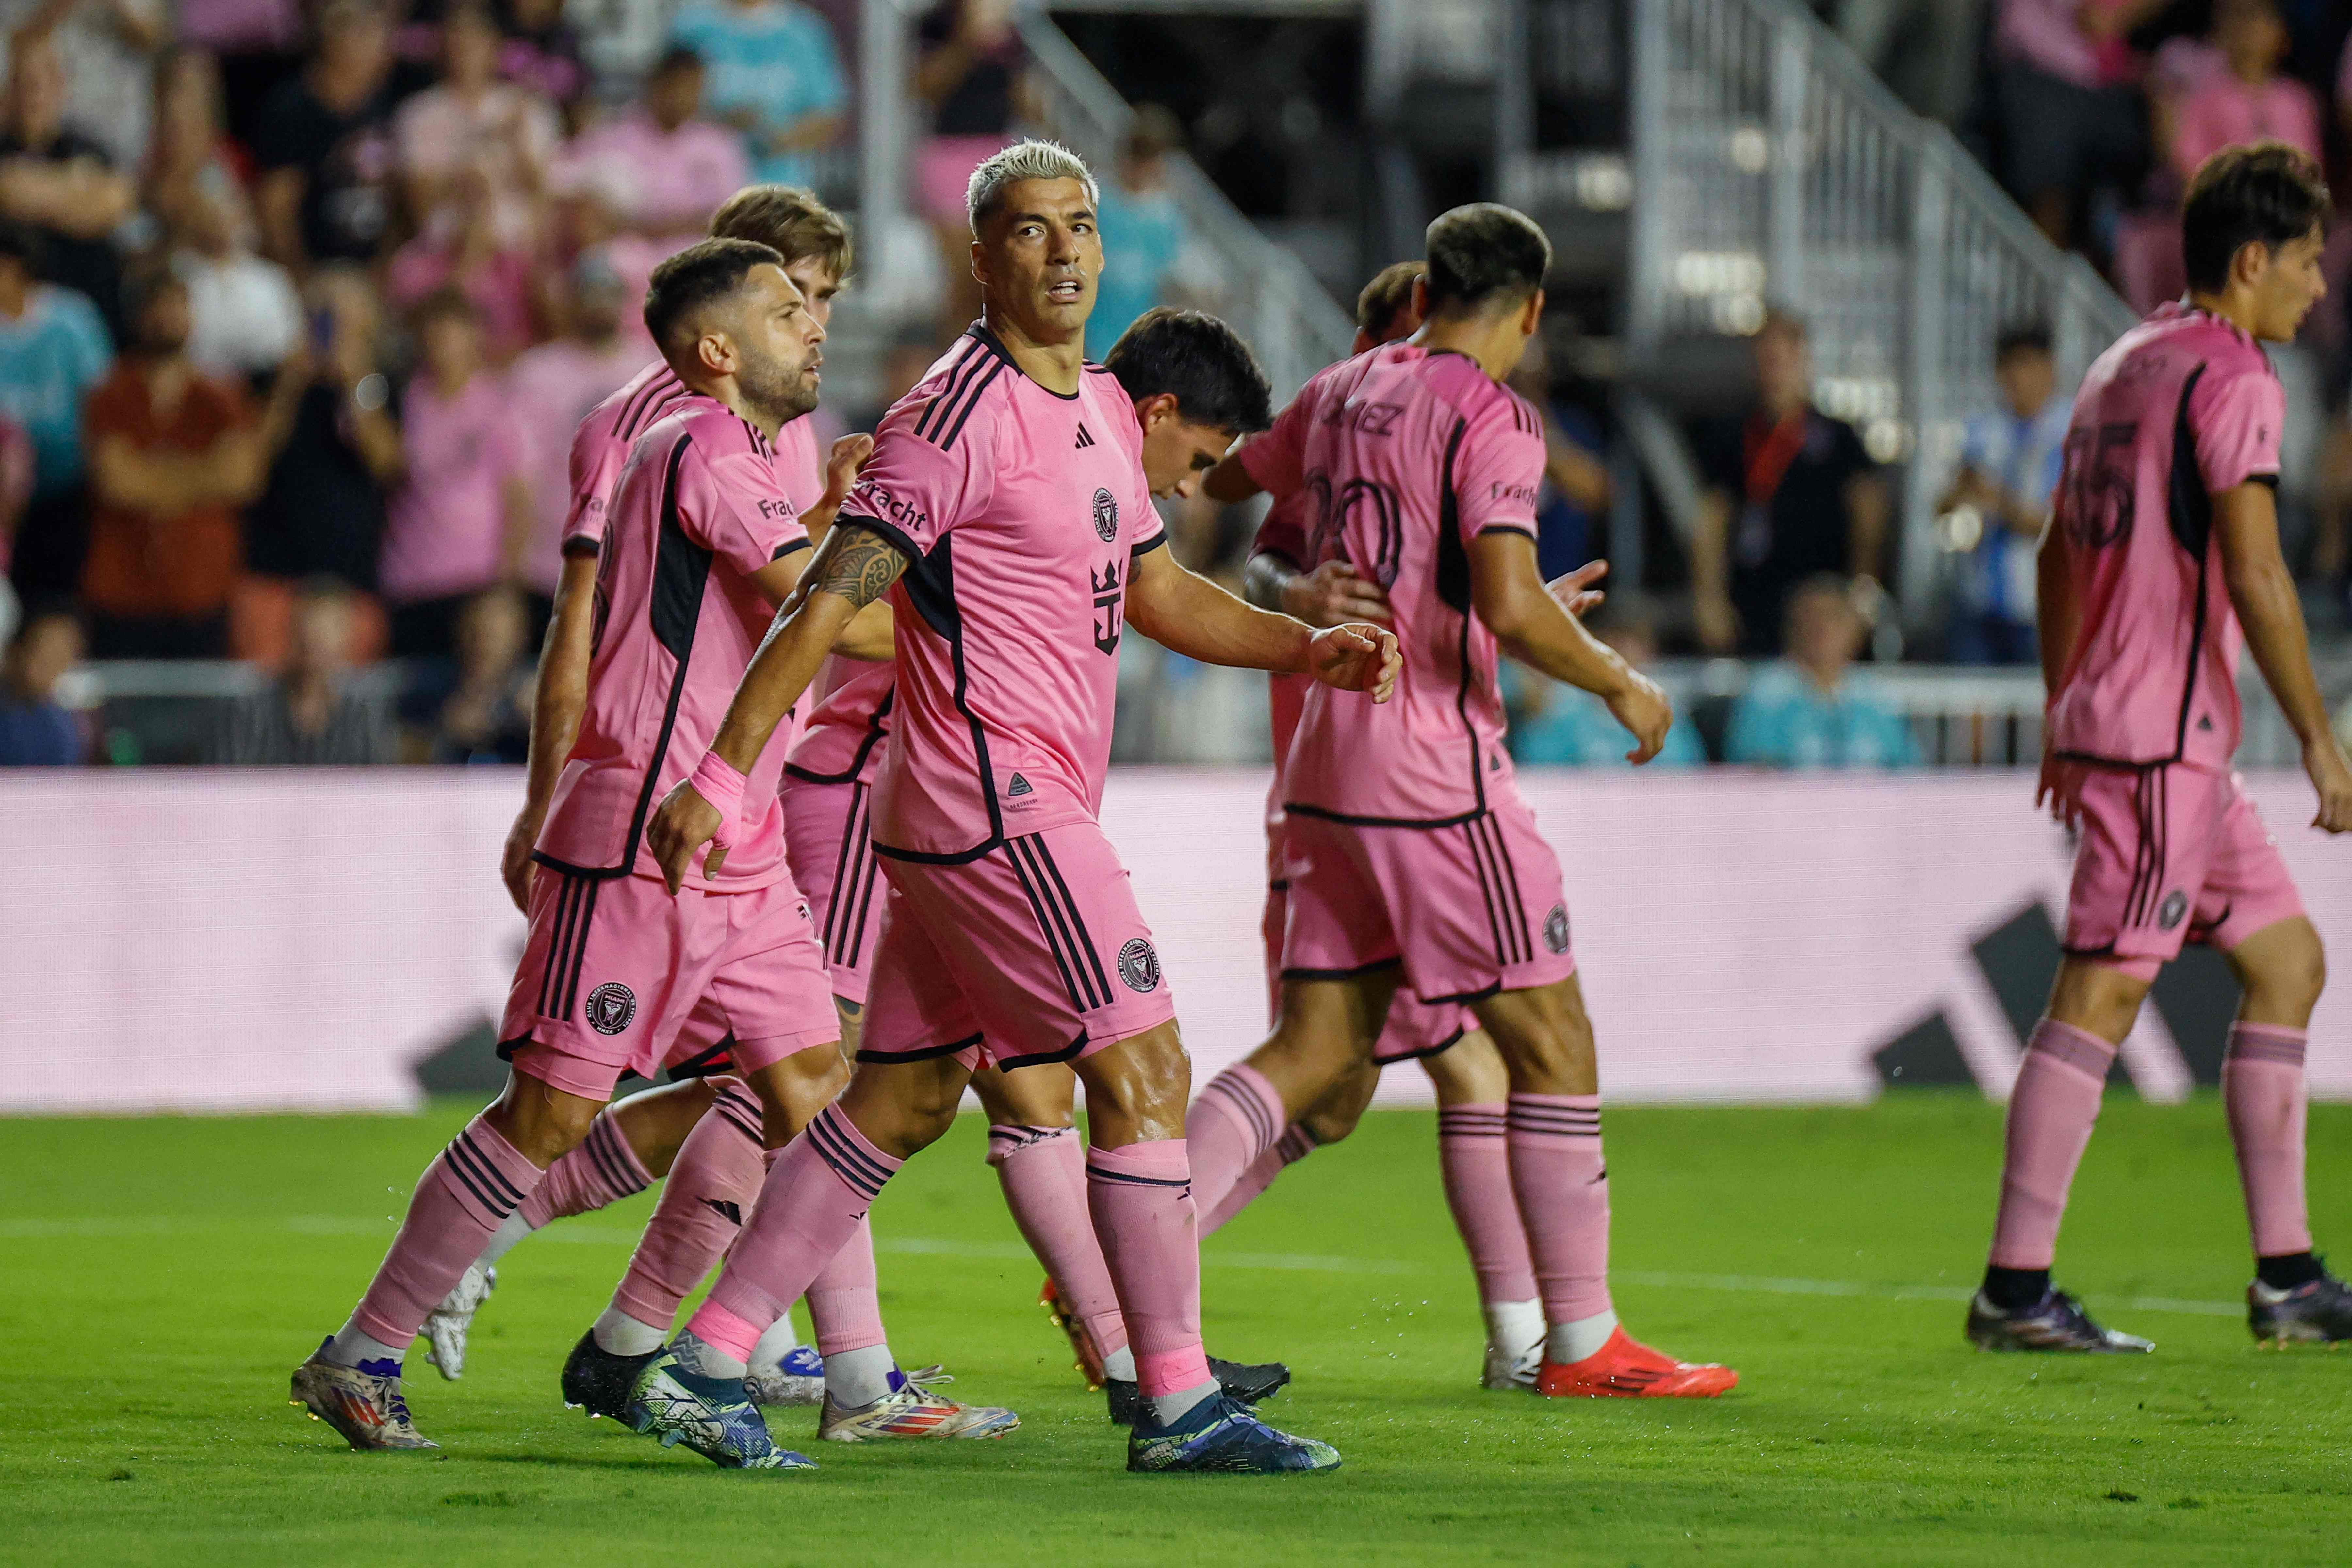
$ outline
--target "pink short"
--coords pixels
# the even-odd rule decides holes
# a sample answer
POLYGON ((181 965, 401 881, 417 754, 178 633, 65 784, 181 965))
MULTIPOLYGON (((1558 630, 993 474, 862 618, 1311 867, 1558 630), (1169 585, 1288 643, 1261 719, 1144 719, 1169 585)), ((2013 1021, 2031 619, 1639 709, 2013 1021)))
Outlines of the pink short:
MULTIPOLYGON (((1373 1061, 1381 1066, 1436 1056, 1461 1039, 1468 1029, 1475 1026, 1475 1017, 1459 1004, 1430 1005, 1402 991, 1391 1002, 1384 1028, 1374 1047, 1373 1061)), ((1270 1019, 1278 1023, 1281 1001, 1281 959, 1287 921, 1288 879, 1276 875, 1269 881, 1262 928, 1270 994, 1270 1019)), ((1281 840, 1270 828, 1270 858, 1282 854, 1281 840)))
POLYGON ((906 1061, 953 1054, 968 1067, 1012 1068, 1074 1059, 1168 1022, 1175 1016, 1172 996, 1124 868, 1097 824, 1081 821, 1013 837, 975 860, 950 866, 883 858, 886 892, 874 972, 878 983, 864 1025, 860 1061, 906 1061))
POLYGON ((1438 827, 1358 826, 1293 813, 1287 818, 1288 921, 1282 955, 1286 980, 1338 978, 1401 962, 1406 985, 1422 1001, 1439 1007, 1556 983, 1575 973, 1559 860, 1515 792, 1493 790, 1487 812, 1465 823, 1438 827))
POLYGON ((835 997, 861 1006, 866 1003, 884 900, 877 857, 872 852, 868 818, 871 791, 866 782, 814 783, 785 776, 782 790, 788 858, 794 883, 803 890, 814 912, 835 997))
POLYGON ((2259 930, 2305 912, 2294 881, 2237 773, 2178 763, 2137 769, 2074 764, 2060 776, 2060 790, 2078 811, 2080 837, 2073 869, 2064 945, 2071 955, 2102 960, 2139 978, 2150 979, 2190 941, 2230 951, 2259 930))
POLYGON ((635 875, 602 879, 563 874, 541 866, 532 882, 528 940, 500 1029, 501 1051, 517 1069, 582 1098, 604 1100, 625 1073, 648 1077, 673 1059, 705 1054, 719 1040, 679 1039, 689 1017, 703 1009, 696 1037, 725 1026, 728 1053, 740 1070, 756 1070, 807 1047, 836 1042, 840 1034, 827 974, 805 903, 789 878, 751 891, 719 895, 687 889, 673 898, 659 879, 635 875))

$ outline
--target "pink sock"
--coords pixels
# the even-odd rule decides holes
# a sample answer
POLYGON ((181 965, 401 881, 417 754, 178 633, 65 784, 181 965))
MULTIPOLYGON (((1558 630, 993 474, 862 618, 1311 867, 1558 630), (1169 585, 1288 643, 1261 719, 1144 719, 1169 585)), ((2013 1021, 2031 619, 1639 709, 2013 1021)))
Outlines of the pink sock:
POLYGON ((613 1307, 639 1321, 667 1331, 680 1307, 733 1241, 761 1189, 764 1175, 761 1106, 749 1089, 735 1086, 722 1091, 682 1142, 652 1216, 613 1299, 613 1307))
POLYGON ((1192 1164, 1194 1202, 1212 1212, 1261 1153, 1277 1142, 1289 1117, 1277 1092, 1265 1078, 1245 1063, 1237 1063, 1211 1080, 1190 1110, 1186 1142, 1196 1151, 1192 1164))
POLYGON ((2266 1257, 2308 1252, 2312 1247, 2305 1202, 2305 1168, 2306 1107, 2305 1064, 2307 1031, 2279 1026, 2240 1023, 2232 1028, 2221 1078, 2228 1119, 2240 1168, 2256 1256, 2266 1257))
POLYGON ((1214 1234, 1271 1185, 1283 1171, 1315 1150, 1319 1145, 1302 1124, 1293 1122, 1275 1143, 1258 1155, 1200 1223, 1202 1238, 1214 1234))
POLYGON ((1601 1133, 1599 1095, 1511 1094, 1506 1113, 1507 1169, 1519 1218, 1528 1245, 1537 1288, 1550 1325, 1578 1321, 1612 1310, 1607 1277, 1610 1209, 1601 1133))
POLYGON ((1089 1211, 1085 1154, 1075 1129, 999 1125, 990 1127, 987 1163, 996 1168, 1008 1207, 1024 1237, 1055 1285, 1065 1308, 1086 1324, 1098 1353, 1107 1355, 1129 1345, 1127 1328, 1089 1211))
POLYGON ((851 1237, 816 1275, 807 1289, 806 1299, 820 1353, 829 1355, 887 1343, 879 1311, 877 1268, 869 1221, 861 1218, 851 1237))
POLYGON ((1539 1296, 1527 1236, 1513 1194, 1506 1106, 1499 1104, 1477 1104, 1442 1109, 1439 1113, 1439 1153, 1446 1199, 1472 1263, 1483 1303, 1528 1301, 1539 1296))
POLYGON ((802 1296, 857 1231, 876 1196, 904 1162, 883 1153, 861 1134, 837 1103, 824 1110, 774 1157, 746 1228, 739 1237, 710 1295, 688 1325, 698 1338, 747 1363, 759 1337, 802 1296))
POLYGON ((653 1179, 630 1144, 609 1107, 596 1117, 582 1143, 550 1165, 541 1183, 526 1199, 518 1211, 534 1230, 555 1219, 596 1210, 645 1191, 653 1179))
POLYGON ((439 1303, 484 1250, 492 1235, 540 1183, 544 1173, 478 1115, 426 1168, 413 1195, 402 1226, 353 1317, 366 1335, 388 1344, 404 1346, 415 1338, 428 1312, 439 1303))
POLYGON ((2053 1263, 2055 1244, 2072 1182, 2098 1116, 2105 1081, 2117 1047, 2085 1030, 2044 1017, 2035 1026, 2009 1102, 2001 1194, 1990 1261, 1996 1268, 2047 1270, 2053 1263))
POLYGON ((1200 1324, 1198 1247, 1186 1139, 1088 1149, 1087 1165, 1090 1213, 1125 1314, 1143 1396, 1170 1394, 1198 1387, 1210 1379, 1200 1324))

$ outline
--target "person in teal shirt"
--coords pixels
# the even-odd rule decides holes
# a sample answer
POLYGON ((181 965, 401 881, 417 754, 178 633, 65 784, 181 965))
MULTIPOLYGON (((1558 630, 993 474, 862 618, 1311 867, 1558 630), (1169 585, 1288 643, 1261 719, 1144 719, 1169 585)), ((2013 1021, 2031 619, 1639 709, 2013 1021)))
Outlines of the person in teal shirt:
POLYGON ((1831 574, 1807 579, 1791 593, 1785 613, 1786 658, 1758 669, 1733 707, 1726 749, 1727 762, 1785 768, 1909 768, 1921 763, 1916 740, 1906 719, 1867 675, 1852 668, 1865 629, 1846 580, 1831 574))
POLYGON ((0 412, 24 428, 35 456, 34 499, 37 501, 68 493, 81 484, 84 469, 82 408, 87 394, 104 377, 113 357, 111 340, 95 305, 79 291, 34 281, 39 240, 20 224, 0 221, 0 412))
MULTIPOLYGON (((1507 739, 1515 761, 1525 765, 1628 766, 1627 754, 1634 747, 1631 737, 1597 697, 1506 666, 1506 677, 1518 686, 1507 739)), ((1613 593, 1587 622, 1595 636, 1640 670, 1654 663, 1657 655, 1656 616, 1654 606, 1639 592, 1613 593)), ((1687 714, 1678 710, 1660 752, 1645 766, 1676 768, 1702 765, 1706 760, 1702 743, 1687 714)))
POLYGON ((756 181, 806 185, 814 170, 807 153, 834 144, 843 129, 848 89, 829 21, 800 0, 688 0, 672 21, 671 42, 693 50, 705 62, 707 111, 740 133, 756 181))
POLYGON ((1128 327, 1147 310, 1163 303, 1167 279, 1187 242, 1183 216, 1168 187, 1167 156, 1181 144, 1181 127, 1170 111, 1154 104, 1138 110, 1115 175, 1100 191, 1098 220, 1105 263, 1086 334, 1087 357, 1100 362, 1128 327))

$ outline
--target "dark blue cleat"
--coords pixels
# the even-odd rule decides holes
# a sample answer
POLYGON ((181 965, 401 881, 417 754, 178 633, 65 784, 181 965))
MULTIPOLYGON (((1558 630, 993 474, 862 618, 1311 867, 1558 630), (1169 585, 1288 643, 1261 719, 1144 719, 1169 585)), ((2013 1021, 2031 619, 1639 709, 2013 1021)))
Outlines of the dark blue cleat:
POLYGON ((1340 1455, 1328 1444, 1283 1433, 1258 1418, 1251 1409, 1221 1392, 1206 1397, 1168 1427, 1154 1426, 1147 1415, 1139 1417, 1130 1435, 1128 1469, 1139 1473, 1179 1472, 1261 1474, 1329 1471, 1340 1467, 1340 1455))
POLYGON ((1966 1336, 1982 1351, 2113 1354, 2149 1353, 2155 1345, 2145 1338, 2101 1327, 2069 1293, 2053 1288, 2033 1306, 2009 1311, 2000 1310, 1980 1291, 1972 1299, 1965 1328, 1966 1336))
POLYGON ((816 1468, 805 1456, 773 1446, 759 1409, 750 1401, 742 1378, 706 1376, 686 1370, 667 1349, 654 1357, 638 1377, 622 1416, 635 1432, 656 1436, 664 1447, 683 1445, 727 1468, 792 1469, 816 1468))

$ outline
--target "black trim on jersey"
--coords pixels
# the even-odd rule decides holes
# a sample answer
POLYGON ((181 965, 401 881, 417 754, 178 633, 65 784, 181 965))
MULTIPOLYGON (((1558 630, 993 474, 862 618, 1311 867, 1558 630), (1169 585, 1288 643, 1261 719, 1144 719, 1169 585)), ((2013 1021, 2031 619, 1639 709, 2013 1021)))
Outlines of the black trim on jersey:
POLYGON ((1460 537, 1459 504, 1455 490, 1455 462, 1467 431, 1467 418, 1458 416, 1442 461, 1436 586, 1441 599, 1463 617, 1458 647, 1457 710, 1469 742, 1471 780, 1476 812, 1483 813, 1487 805, 1484 789, 1484 760, 1476 733, 1467 718, 1467 700, 1472 685, 1471 626, 1475 608, 1472 601, 1472 579, 1465 548, 1460 537))
POLYGON ((805 537, 793 540, 790 540, 779 545, 772 555, 772 563, 782 559, 799 551, 814 549, 813 542, 805 537))
POLYGON ((736 1042, 731 1032, 713 1045, 684 1060, 671 1065, 667 1069, 673 1080, 708 1077, 731 1069, 731 1048, 736 1042))
POLYGON ((772 460, 774 455, 773 447, 762 432, 748 419, 738 414, 737 417, 753 442, 755 454, 772 460))
POLYGON ((1392 827, 1420 830, 1433 830, 1460 826, 1475 820, 1485 814, 1483 807, 1442 819, 1419 819, 1370 816, 1342 813, 1306 803, 1284 802, 1285 814, 1304 816, 1353 826, 1392 827))
POLYGON ((976 1033, 964 1038, 940 1045, 906 1051, 885 1052, 861 1048, 856 1055, 858 1062, 888 1064, 927 1060, 952 1055, 981 1045, 984 1037, 983 1034, 976 1033))
POLYGON ((1031 1066, 1067 1062, 1076 1059, 1091 1041, 1088 1030, 1082 1028, 1066 1047, 1054 1051, 1034 1053, 1003 1058, 992 1064, 1000 1070, 1010 1070, 1031 1066))
POLYGON ((1432 997, 1419 998, 1425 1005, 1466 1005, 1493 997, 1503 990, 1499 978, 1496 983, 1471 991, 1432 997))
POLYGON ((1130 563, 1169 543, 1167 533, 1164 528, 1130 548, 1130 563))
POLYGON ((973 353, 950 378, 950 386, 927 407, 914 432, 943 449, 950 449, 976 405, 1005 365, 973 353))
POLYGON ((785 763, 783 773, 796 780, 819 784, 838 784, 856 782, 863 771, 872 750, 887 732, 884 721, 895 702, 896 683, 885 693, 869 718, 867 728, 848 767, 838 773, 821 774, 790 763, 785 763))
POLYGON ((1325 981, 1346 980, 1385 970, 1402 967, 1402 958, 1398 955, 1347 968, 1318 968, 1301 966, 1286 966, 1280 972, 1280 978, 1285 981, 1325 981))
POLYGON ((2195 605, 2190 623, 2189 652, 2174 750, 2169 760, 2178 762, 2184 756, 2190 713, 2194 702, 2207 618, 2208 584, 2212 513, 2211 502, 2196 459, 2195 435, 2189 419, 2189 400, 2207 366, 2200 364, 2186 378, 2176 415, 2167 514, 2173 537, 2197 562, 2195 605))
POLYGON ((672 395, 682 395, 689 391, 672 371, 656 375, 632 401, 635 405, 634 413, 625 413, 622 427, 623 439, 632 441, 652 424, 672 399, 672 395))
POLYGON ((934 439, 933 424, 944 425, 944 411, 958 397, 982 363, 982 357, 977 352, 965 352, 950 365, 940 391, 931 398, 915 422, 913 434, 926 439, 934 439))
POLYGON ((1534 540, 1538 537, 1534 531, 1514 525, 1505 524, 1494 524, 1482 529, 1480 532, 1481 538, 1486 534, 1502 533, 1510 533, 1534 540))
MULTIPOLYGON (((975 321, 967 330, 967 334, 979 342, 999 360, 1003 365, 1026 376, 997 335, 982 321, 975 321)), ((1034 384, 1046 395, 1064 401, 1076 401, 1081 395, 1076 391, 1064 395, 1040 384, 1034 384)))
POLYGON ((1376 1065, 1382 1066, 1433 1058, 1449 1049, 1462 1039, 1468 1031, 1464 1027, 1458 1027, 1442 1041, 1412 1051, 1393 1054, 1378 1054, 1374 1058, 1376 1065))
POLYGON ((583 535, 571 537, 564 540, 560 548, 560 554, 565 558, 595 558, 601 554, 602 544, 600 540, 583 535))

